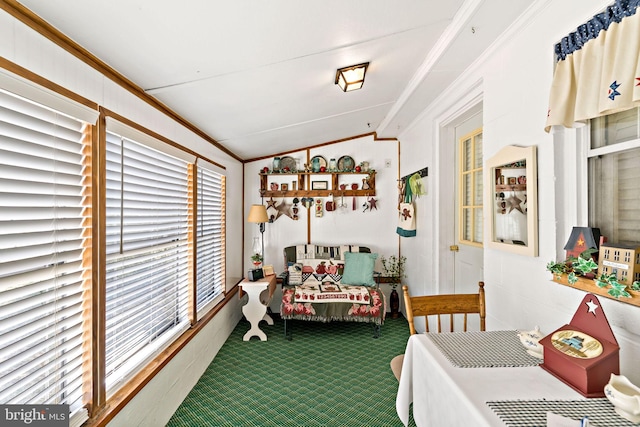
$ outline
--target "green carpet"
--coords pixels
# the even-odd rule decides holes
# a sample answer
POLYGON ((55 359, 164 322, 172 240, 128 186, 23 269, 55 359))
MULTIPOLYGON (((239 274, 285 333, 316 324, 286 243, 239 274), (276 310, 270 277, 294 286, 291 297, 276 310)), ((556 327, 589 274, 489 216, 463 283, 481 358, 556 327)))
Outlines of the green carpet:
MULTIPOLYGON (((283 334, 283 321, 275 314, 273 327, 261 322, 260 327, 268 335, 268 341, 263 342, 254 337, 246 343, 242 338, 250 324, 242 319, 214 360, 169 421, 168 427, 203 426, 231 426, 236 427, 265 426, 337 426, 402 426, 395 409, 395 400, 398 384, 389 367, 390 359, 404 351, 409 334, 407 321, 402 317, 395 319, 387 318, 381 328, 381 336, 374 340, 372 324, 345 322, 322 323, 293 321, 293 341, 287 341, 283 334)), ((409 425, 416 426, 412 418, 409 425)))

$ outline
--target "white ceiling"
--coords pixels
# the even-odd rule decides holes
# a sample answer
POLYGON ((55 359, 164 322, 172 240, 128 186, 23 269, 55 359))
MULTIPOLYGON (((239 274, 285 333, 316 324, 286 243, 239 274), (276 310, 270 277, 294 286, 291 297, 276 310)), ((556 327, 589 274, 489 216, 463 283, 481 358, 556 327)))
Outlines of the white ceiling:
POLYGON ((531 4, 531 0, 240 0, 233 1, 205 0, 108 0, 67 0, 61 1, 19 0, 24 5, 242 159, 263 157, 376 131, 379 137, 396 137, 531 4), (370 61, 363 89, 345 94, 334 83, 337 68, 370 61))

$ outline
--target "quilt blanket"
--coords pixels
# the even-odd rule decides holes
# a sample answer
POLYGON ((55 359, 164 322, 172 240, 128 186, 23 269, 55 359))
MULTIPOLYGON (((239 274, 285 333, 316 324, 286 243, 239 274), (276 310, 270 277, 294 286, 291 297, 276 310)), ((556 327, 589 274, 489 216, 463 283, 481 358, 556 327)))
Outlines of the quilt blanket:
POLYGON ((294 297, 293 302, 309 302, 324 303, 339 302, 356 302, 360 304, 371 304, 371 296, 367 288, 363 286, 354 286, 344 285, 332 282, 320 282, 322 283, 312 284, 307 283, 295 287, 294 297))
MULTIPOLYGON (((352 286, 338 285, 348 298, 339 297, 332 302, 318 301, 316 297, 323 294, 320 285, 310 285, 318 288, 312 293, 303 292, 298 293, 299 286, 284 286, 281 308, 281 318, 286 319, 294 319, 326 322, 335 321, 345 321, 368 322, 382 324, 386 313, 386 302, 383 294, 379 289, 362 286, 352 286), (356 291, 351 289, 345 290, 345 288, 360 288, 356 291), (303 295, 307 295, 307 299, 303 299, 303 295), (312 300, 311 295, 316 295, 312 300)), ((326 284, 325 288, 326 294, 332 294, 337 284, 326 284)))

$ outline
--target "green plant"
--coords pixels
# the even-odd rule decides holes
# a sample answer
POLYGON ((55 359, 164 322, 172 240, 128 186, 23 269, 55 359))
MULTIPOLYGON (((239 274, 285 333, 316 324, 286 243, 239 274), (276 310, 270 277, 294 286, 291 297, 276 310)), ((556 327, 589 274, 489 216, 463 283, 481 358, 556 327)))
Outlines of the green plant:
POLYGON ((251 257, 251 260, 255 263, 260 263, 263 261, 263 257, 262 254, 258 253, 254 253, 251 257))
MULTIPOLYGON (((546 269, 556 276, 559 280, 563 274, 567 274, 567 280, 569 284, 575 284, 578 280, 578 276, 586 276, 594 273, 598 269, 598 264, 591 258, 591 254, 597 250, 591 249, 582 252, 578 258, 572 257, 563 262, 556 262, 552 261, 547 264, 546 269)), ((594 278, 596 285, 601 288, 610 288, 607 292, 611 297, 618 298, 622 297, 629 298, 633 296, 628 292, 627 285, 619 283, 615 274, 608 275, 602 274, 598 277, 594 278)), ((640 281, 634 281, 630 288, 631 290, 640 291, 640 281)))
POLYGON ((577 257, 570 257, 566 260, 562 262, 557 262, 551 261, 547 264, 546 269, 555 275, 559 280, 563 274, 567 274, 569 283, 573 284, 578 280, 577 276, 585 276, 590 274, 597 270, 598 265, 590 256, 597 250, 593 249, 587 249, 577 257))
POLYGON ((384 270, 385 276, 391 279, 392 288, 395 289, 402 279, 406 277, 405 271, 406 263, 406 257, 404 256, 397 257, 393 255, 386 258, 381 256, 381 263, 384 270))
POLYGON ((553 274, 559 279, 564 274, 566 274, 570 272, 570 266, 566 263, 568 262, 560 262, 550 261, 545 268, 553 274))
POLYGON ((599 278, 596 278, 596 285, 601 288, 610 287, 610 289, 606 292, 610 295, 616 298, 625 297, 630 299, 631 295, 627 290, 627 286, 618 282, 617 277, 615 274, 608 275, 603 273, 599 278))

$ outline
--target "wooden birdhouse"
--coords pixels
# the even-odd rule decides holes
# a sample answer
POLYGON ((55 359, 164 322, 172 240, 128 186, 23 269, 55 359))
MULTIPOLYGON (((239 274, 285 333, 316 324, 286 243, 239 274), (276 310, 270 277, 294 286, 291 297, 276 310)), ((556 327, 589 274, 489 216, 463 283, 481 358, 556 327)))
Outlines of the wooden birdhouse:
POLYGON ((615 274, 619 283, 629 285, 633 284, 634 281, 640 281, 640 246, 636 245, 626 245, 611 243, 604 243, 600 245, 598 275, 604 274, 609 275, 615 274))
POLYGON ((573 227, 571 234, 564 248, 566 251, 566 259, 574 258, 578 258, 580 254, 589 249, 595 249, 596 251, 591 255, 595 262, 598 260, 598 251, 601 241, 600 228, 582 227, 573 227))

